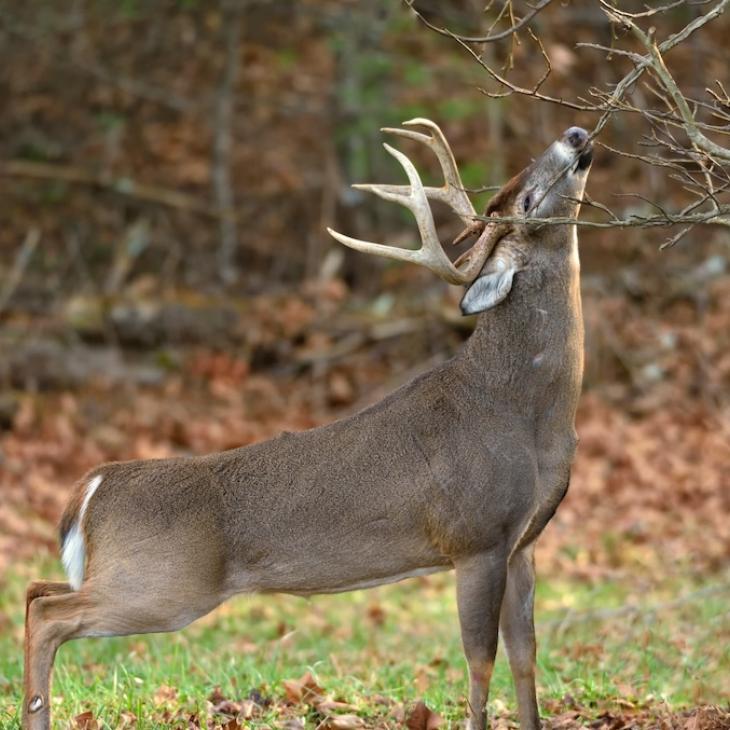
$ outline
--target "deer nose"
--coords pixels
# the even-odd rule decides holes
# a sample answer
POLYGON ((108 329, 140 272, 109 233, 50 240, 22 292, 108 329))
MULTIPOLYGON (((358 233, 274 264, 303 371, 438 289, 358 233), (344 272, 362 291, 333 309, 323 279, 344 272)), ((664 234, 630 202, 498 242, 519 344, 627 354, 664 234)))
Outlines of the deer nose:
POLYGON ((565 131, 564 138, 574 149, 579 150, 583 148, 588 143, 588 135, 587 131, 579 127, 571 127, 565 131))

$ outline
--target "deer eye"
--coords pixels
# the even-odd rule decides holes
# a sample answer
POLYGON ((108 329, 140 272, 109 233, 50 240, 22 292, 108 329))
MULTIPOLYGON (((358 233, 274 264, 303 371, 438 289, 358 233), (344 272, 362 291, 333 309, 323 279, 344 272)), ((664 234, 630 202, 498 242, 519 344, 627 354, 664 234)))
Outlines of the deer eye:
POLYGON ((526 195, 523 201, 523 209, 525 213, 529 210, 531 203, 531 195, 527 194, 529 195, 526 195))

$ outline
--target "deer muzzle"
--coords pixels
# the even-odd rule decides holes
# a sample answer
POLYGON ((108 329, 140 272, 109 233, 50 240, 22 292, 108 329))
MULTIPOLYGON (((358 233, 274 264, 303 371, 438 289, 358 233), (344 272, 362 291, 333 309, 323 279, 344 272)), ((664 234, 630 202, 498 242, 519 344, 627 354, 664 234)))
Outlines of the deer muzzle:
POLYGON ((588 133, 585 129, 575 126, 567 129, 561 137, 560 142, 567 147, 572 155, 577 155, 575 171, 582 171, 588 168, 592 162, 593 152, 593 146, 588 133))

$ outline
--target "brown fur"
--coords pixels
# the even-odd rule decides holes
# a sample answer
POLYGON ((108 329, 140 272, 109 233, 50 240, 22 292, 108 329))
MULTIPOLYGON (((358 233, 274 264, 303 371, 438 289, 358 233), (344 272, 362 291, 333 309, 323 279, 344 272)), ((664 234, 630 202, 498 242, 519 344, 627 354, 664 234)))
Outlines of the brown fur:
MULTIPOLYGON (((46 730, 51 722, 48 697, 51 668, 56 647, 73 637, 177 630, 236 593, 255 591, 305 594, 342 591, 397 580, 409 574, 455 568, 460 621, 470 673, 470 729, 485 728, 487 690, 501 620, 517 687, 521 725, 533 729, 539 726, 534 687, 534 631, 531 611, 534 582, 532 547, 565 492, 576 442, 574 419, 581 383, 583 337, 575 231, 573 226, 534 229, 517 225, 500 243, 492 256, 518 268, 505 301, 480 315, 475 332, 461 353, 356 415, 303 433, 286 433, 270 441, 209 456, 106 464, 93 472, 103 478, 88 506, 83 524, 88 561, 81 591, 34 598, 27 619, 25 729, 46 730)), ((561 159, 557 143, 524 172, 510 180, 488 209, 519 216, 524 192, 552 181, 561 159)), ((581 194, 584 176, 555 187, 546 204, 545 215, 575 215, 578 207, 564 196, 581 194)), ((76 521, 90 473, 77 488, 61 523, 64 536, 76 521)))
POLYGON ((514 176, 504 185, 500 189, 488 202, 485 212, 487 216, 498 213, 507 215, 513 206, 516 197, 524 187, 524 181, 528 177, 531 168, 529 166, 514 176))

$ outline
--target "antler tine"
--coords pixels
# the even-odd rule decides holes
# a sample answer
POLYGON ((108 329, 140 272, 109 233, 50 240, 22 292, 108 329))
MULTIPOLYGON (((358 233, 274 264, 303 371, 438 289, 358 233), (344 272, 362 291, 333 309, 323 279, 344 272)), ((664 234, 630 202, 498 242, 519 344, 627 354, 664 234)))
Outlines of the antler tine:
POLYGON ((474 221, 475 212, 463 188, 453 156, 447 142, 438 126, 426 119, 415 119, 405 124, 427 126, 432 132, 431 136, 409 130, 389 129, 382 130, 424 143, 434 150, 441 164, 446 184, 440 188, 425 188, 415 167, 405 154, 387 144, 383 147, 401 164, 409 180, 409 185, 358 184, 353 187, 371 192, 386 200, 403 205, 412 212, 417 222, 422 244, 417 250, 399 248, 353 238, 327 228, 328 233, 342 244, 359 251, 423 265, 451 284, 469 284, 477 275, 499 239, 506 232, 503 225, 487 225, 467 257, 462 257, 467 264, 460 269, 452 263, 441 247, 428 198, 437 199, 446 203, 468 224, 474 221))
POLYGON ((468 225, 473 224, 476 213, 462 183, 454 157, 449 145, 440 127, 430 120, 423 118, 415 118, 403 123, 404 126, 420 126, 428 128, 432 134, 426 134, 409 130, 387 127, 380 130, 384 132, 422 143, 431 149, 439 161, 444 179, 444 187, 426 187, 425 191, 428 198, 438 200, 445 203, 468 225))
POLYGON ((352 238, 338 233, 328 228, 328 232, 337 240, 347 246, 360 251, 384 256, 388 258, 422 264, 449 282, 462 285, 465 281, 460 271, 454 267, 444 252, 438 238, 429 203, 421 180, 415 167, 405 154, 385 143, 385 150, 398 160, 406 173, 411 186, 395 186, 371 184, 357 186, 375 194, 384 199, 401 204, 409 209, 415 217, 422 243, 421 248, 416 250, 398 248, 352 238))

